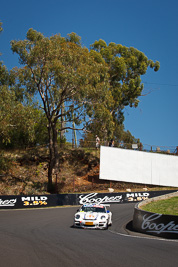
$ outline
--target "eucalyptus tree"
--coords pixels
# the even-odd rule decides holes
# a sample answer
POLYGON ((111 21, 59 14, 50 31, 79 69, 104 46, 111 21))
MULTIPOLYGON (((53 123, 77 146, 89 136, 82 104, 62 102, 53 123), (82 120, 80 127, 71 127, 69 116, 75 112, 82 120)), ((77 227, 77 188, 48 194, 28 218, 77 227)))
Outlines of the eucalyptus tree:
POLYGON ((50 191, 52 187, 53 170, 58 170, 59 166, 58 148, 57 143, 58 130, 72 129, 72 122, 79 125, 82 123, 83 127, 93 131, 98 131, 105 137, 111 137, 117 129, 118 125, 122 125, 124 120, 124 115, 123 111, 125 106, 137 107, 139 101, 138 97, 142 95, 143 85, 141 81, 141 76, 144 75, 149 67, 153 68, 156 72, 159 68, 159 62, 154 62, 150 60, 140 51, 132 47, 128 48, 124 46, 113 43, 107 44, 102 40, 96 41, 91 47, 90 51, 86 48, 81 46, 80 37, 73 33, 69 34, 65 39, 60 34, 49 37, 46 37, 42 34, 32 29, 27 32, 26 40, 11 41, 12 51, 19 55, 19 61, 23 67, 18 69, 18 83, 22 85, 21 90, 40 97, 40 105, 46 116, 48 123, 49 154, 50 158, 48 172, 48 190, 50 191), (64 122, 59 129, 58 121, 64 122))
MULTIPOLYGON (((6 83, 7 79, 8 72, 7 71, 6 67, 4 66, 2 61, 0 61, 0 86, 6 83)), ((0 23, 0 33, 3 31, 2 24, 1 20, 0 23)), ((0 54, 1 56, 1 52, 0 54)))
MULTIPOLYGON (((107 45, 105 41, 100 39, 99 41, 95 41, 91 46, 92 50, 99 52, 107 64, 109 69, 108 73, 109 75, 109 88, 112 98, 113 103, 110 109, 110 114, 112 115, 114 124, 112 124, 114 128, 112 132, 110 127, 107 134, 112 136, 115 128, 116 131, 118 125, 122 124, 124 120, 124 108, 127 106, 133 107, 137 107, 139 102, 138 97, 142 95, 142 93, 144 86, 141 80, 141 76, 144 75, 149 67, 155 71, 159 70, 160 65, 158 61, 154 62, 153 60, 148 59, 146 55, 142 52, 132 47, 127 47, 120 44, 116 44, 112 42, 107 45)), ((101 128, 102 124, 100 126, 99 123, 96 127, 101 128)))
MULTIPOLYGON (((11 120, 10 115, 9 108, 10 110, 11 103, 13 96, 12 99, 9 93, 8 95, 8 93, 9 73, 6 67, 3 63, 4 62, 0 61, 0 141, 1 143, 10 141, 8 128, 11 124, 10 120, 11 120)), ((1 33, 3 29, 2 26, 2 22, 0 22, 0 31, 1 33)))
POLYGON ((15 94, 14 90, 10 88, 6 85, 1 85, 0 88, 0 143, 1 147, 14 147, 12 148, 26 147, 37 142, 36 137, 39 133, 43 133, 44 137, 40 137, 40 141, 44 140, 41 138, 45 138, 45 132, 40 124, 40 120, 44 120, 42 115, 34 104, 25 104, 17 100, 16 94, 15 94))
POLYGON ((67 129, 72 129, 72 124, 67 124, 73 121, 78 125, 83 121, 83 128, 89 123, 88 118, 94 117, 95 109, 97 114, 102 110, 111 96, 108 87, 108 69, 107 65, 98 52, 94 51, 90 51, 86 48, 81 46, 80 39, 75 33, 69 34, 65 39, 58 34, 48 38, 33 29, 29 29, 25 40, 11 42, 12 51, 19 55, 19 60, 22 65, 18 70, 19 83, 29 92, 40 97, 40 106, 44 111, 48 122, 49 154, 50 157, 48 171, 48 190, 52 190, 52 179, 54 171, 58 171, 59 165, 58 148, 57 144, 58 128, 58 121, 65 118, 65 124, 61 124, 60 131, 67 129))
MULTIPOLYGON (((35 140, 35 138, 36 112, 35 106, 22 100, 25 98, 22 92, 19 91, 20 87, 16 83, 16 77, 17 71, 14 69, 9 71, 3 63, 4 62, 0 62, 0 145, 4 147, 8 145, 12 146, 17 145, 27 145, 35 140)), ((2 22, 0 22, 0 33, 2 30, 2 22)))

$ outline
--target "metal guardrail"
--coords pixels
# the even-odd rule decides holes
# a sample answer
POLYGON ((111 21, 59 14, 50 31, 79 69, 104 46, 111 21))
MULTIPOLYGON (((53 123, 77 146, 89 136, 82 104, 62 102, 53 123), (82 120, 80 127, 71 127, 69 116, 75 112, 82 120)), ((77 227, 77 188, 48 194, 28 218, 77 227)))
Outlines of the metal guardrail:
MULTIPOLYGON (((145 144, 139 143, 141 144, 122 143, 124 142, 119 143, 115 142, 114 147, 125 149, 130 149, 143 151, 148 152, 160 153, 165 154, 178 155, 178 146, 160 146, 145 144)), ((76 144, 72 141, 74 140, 70 140, 65 143, 58 144, 59 148, 64 149, 83 149, 96 150, 96 142, 94 141, 85 141, 81 139, 80 139, 78 143, 76 144)), ((33 150, 40 148, 48 148, 48 144, 42 144, 44 145, 39 145, 25 148, 24 151, 33 150)), ((110 142, 101 140, 100 145, 105 146, 109 146, 109 143, 110 142)), ((16 149, 13 150, 15 151, 22 152, 23 150, 22 148, 16 149)), ((4 151, 11 151, 14 149, 4 149, 4 151)))
MULTIPOLYGON (((178 155, 178 146, 159 146, 146 144, 138 143, 140 144, 122 143, 124 142, 119 143, 115 142, 114 147, 126 149, 131 149, 143 151, 148 152, 162 153, 167 154, 178 155)), ((86 141, 80 140, 79 144, 78 144, 77 148, 90 148, 92 149, 96 148, 96 142, 94 141, 86 141)), ((101 140, 100 145, 105 146, 109 146, 109 142, 107 141, 102 141, 101 140)))

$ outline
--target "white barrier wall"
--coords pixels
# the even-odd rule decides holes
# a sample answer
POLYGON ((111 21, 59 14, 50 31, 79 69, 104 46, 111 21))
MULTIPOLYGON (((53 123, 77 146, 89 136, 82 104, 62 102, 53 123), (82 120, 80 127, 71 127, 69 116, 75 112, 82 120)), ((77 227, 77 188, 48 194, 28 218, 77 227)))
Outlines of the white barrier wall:
POLYGON ((158 154, 158 153, 145 152, 132 150, 109 147, 101 146, 100 151, 100 179, 104 179, 114 181, 119 181, 136 183, 157 185, 178 187, 178 156, 158 154))

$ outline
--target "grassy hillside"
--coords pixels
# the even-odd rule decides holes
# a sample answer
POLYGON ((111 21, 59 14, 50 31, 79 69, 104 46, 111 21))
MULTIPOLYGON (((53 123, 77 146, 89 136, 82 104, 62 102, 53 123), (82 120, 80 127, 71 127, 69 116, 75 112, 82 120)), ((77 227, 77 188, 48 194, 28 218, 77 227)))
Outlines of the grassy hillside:
POLYGON ((172 197, 172 198, 160 200, 158 201, 154 201, 145 205, 144 205, 141 207, 143 210, 155 213, 171 215, 175 215, 178 216, 178 197, 172 197))

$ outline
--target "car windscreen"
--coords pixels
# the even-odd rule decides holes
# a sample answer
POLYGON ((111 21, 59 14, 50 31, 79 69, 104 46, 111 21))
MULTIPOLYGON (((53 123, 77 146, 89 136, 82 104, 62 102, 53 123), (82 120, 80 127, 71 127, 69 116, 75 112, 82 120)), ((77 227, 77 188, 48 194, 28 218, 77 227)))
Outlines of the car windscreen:
POLYGON ((88 212, 92 212, 105 213, 106 212, 104 206, 103 208, 101 207, 83 207, 82 206, 81 211, 88 212))

